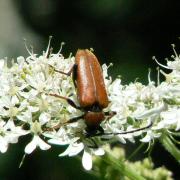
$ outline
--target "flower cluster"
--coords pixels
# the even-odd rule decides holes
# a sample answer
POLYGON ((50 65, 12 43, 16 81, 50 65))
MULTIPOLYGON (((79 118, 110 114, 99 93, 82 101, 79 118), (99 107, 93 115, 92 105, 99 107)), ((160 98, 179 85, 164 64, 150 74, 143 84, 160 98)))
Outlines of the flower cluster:
POLYGON ((17 58, 17 62, 12 62, 12 66, 8 67, 6 59, 0 59, 0 151, 3 153, 7 151, 9 144, 18 142, 18 138, 28 134, 32 134, 32 140, 25 146, 25 153, 30 154, 38 147, 42 150, 47 150, 51 148, 51 144, 64 145, 68 145, 67 150, 58 156, 74 156, 83 151, 82 163, 85 169, 90 170, 92 167, 92 155, 104 155, 103 145, 112 140, 116 140, 125 143, 128 141, 135 142, 135 137, 139 137, 141 142, 151 143, 157 138, 161 137, 164 132, 172 133, 177 132, 180 128, 180 58, 176 52, 172 59, 167 61, 167 66, 162 65, 155 59, 159 65, 172 71, 168 74, 161 70, 160 71, 165 78, 165 81, 156 83, 151 81, 149 73, 149 82, 147 86, 139 82, 130 83, 129 85, 122 85, 120 77, 113 81, 107 72, 108 66, 104 64, 102 68, 108 96, 110 102, 108 107, 103 111, 107 112, 112 111, 117 112, 111 119, 103 121, 101 125, 105 132, 102 136, 87 138, 85 129, 86 125, 83 119, 73 123, 66 123, 70 118, 81 116, 83 112, 72 107, 65 99, 52 96, 52 94, 70 98, 78 105, 78 101, 75 88, 72 77, 56 71, 68 72, 74 64, 75 57, 64 58, 60 51, 55 54, 49 51, 49 44, 47 50, 40 56, 29 51, 29 57, 25 58, 21 56, 17 58))

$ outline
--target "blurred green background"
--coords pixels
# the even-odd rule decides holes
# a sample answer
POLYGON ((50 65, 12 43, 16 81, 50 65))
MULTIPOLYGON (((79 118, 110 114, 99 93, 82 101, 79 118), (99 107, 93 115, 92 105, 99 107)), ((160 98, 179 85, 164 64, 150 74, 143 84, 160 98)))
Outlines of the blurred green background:
MULTIPOLYGON (((63 0, 0 0, 0 58, 8 57, 9 61, 13 58, 21 55, 28 56, 23 43, 23 38, 27 39, 29 44, 34 46, 34 52, 39 54, 46 49, 49 35, 54 36, 51 45, 54 49, 54 53, 58 50, 62 41, 66 43, 63 49, 62 53, 67 57, 71 51, 74 55, 78 48, 93 48, 101 63, 108 63, 113 62, 114 66, 109 70, 114 79, 118 75, 122 75, 122 83, 129 83, 138 77, 140 82, 147 83, 147 78, 148 68, 153 68, 152 78, 156 78, 156 65, 152 58, 154 54, 160 62, 165 63, 164 58, 169 57, 173 53, 170 44, 175 43, 178 51, 180 47, 179 39, 180 31, 180 15, 179 11, 180 7, 180 0, 157 0, 145 1, 141 0, 137 1, 129 0, 81 0, 77 1, 63 0)), ((96 179, 94 176, 86 174, 77 158, 58 158, 58 154, 65 149, 61 147, 53 147, 49 152, 44 152, 37 150, 32 154, 26 158, 22 168, 18 169, 19 164, 23 155, 25 145, 29 142, 31 137, 20 139, 19 145, 11 145, 6 154, 0 154, 0 180, 22 179, 50 180, 63 179, 96 179)), ((173 171, 175 179, 180 179, 180 174, 178 171, 178 165, 172 157, 162 149, 161 145, 157 144, 153 150, 152 155, 157 167, 164 165, 173 171)), ((133 150, 136 146, 130 146, 133 150)))

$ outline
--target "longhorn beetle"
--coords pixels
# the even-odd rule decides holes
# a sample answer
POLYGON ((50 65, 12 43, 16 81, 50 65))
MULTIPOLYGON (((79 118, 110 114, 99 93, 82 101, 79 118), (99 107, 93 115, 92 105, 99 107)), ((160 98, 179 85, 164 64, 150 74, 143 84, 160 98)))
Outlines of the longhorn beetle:
POLYGON ((131 133, 149 128, 151 124, 145 127, 129 131, 126 131, 118 133, 104 133, 103 129, 100 125, 102 121, 106 119, 106 117, 109 119, 117 113, 113 112, 103 112, 103 109, 107 107, 109 103, 104 81, 101 67, 95 55, 89 50, 85 49, 86 50, 78 50, 75 57, 75 63, 68 73, 66 73, 55 69, 55 71, 69 76, 72 74, 73 79, 75 86, 77 90, 77 95, 79 103, 79 106, 74 103, 70 98, 61 96, 56 94, 49 94, 49 95, 64 99, 73 107, 80 110, 85 113, 81 116, 70 119, 65 123, 72 123, 77 121, 80 119, 84 119, 87 126, 86 131, 86 137, 90 137, 104 135, 111 135, 124 134, 131 133))

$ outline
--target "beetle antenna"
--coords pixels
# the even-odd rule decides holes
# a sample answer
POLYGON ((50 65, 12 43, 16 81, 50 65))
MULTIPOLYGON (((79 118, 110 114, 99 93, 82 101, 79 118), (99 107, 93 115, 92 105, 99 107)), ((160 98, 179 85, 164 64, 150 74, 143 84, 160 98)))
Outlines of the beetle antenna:
POLYGON ((144 127, 132 130, 128 131, 126 131, 118 133, 111 133, 114 135, 129 134, 140 131, 147 129, 151 127, 152 127, 153 124, 151 120, 150 124, 144 127))
POLYGON ((101 132, 94 135, 92 137, 96 136, 111 135, 118 135, 129 134, 140 131, 147 129, 151 127, 152 127, 153 123, 151 120, 150 124, 144 127, 132 130, 120 132, 118 133, 103 133, 101 132))

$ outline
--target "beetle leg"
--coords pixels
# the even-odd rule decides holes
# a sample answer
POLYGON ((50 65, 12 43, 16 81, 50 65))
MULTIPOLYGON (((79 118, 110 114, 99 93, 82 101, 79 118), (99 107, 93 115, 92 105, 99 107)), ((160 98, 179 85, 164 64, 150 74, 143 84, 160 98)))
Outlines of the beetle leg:
POLYGON ((116 112, 112 111, 108 112, 104 112, 105 116, 109 116, 104 120, 107 121, 113 117, 115 114, 116 116, 116 112))
POLYGON ((109 116, 109 118, 112 118, 115 114, 116 116, 116 112, 115 111, 112 111, 108 112, 104 112, 105 116, 109 116))
POLYGON ((51 94, 51 93, 48 95, 52 96, 66 100, 68 103, 69 104, 73 107, 77 109, 81 110, 82 108, 74 103, 74 101, 69 98, 55 94, 51 94))
POLYGON ((74 64, 69 71, 70 72, 64 73, 66 72, 60 71, 55 69, 55 73, 56 72, 69 76, 72 74, 73 84, 74 82, 75 87, 77 87, 76 83, 77 75, 77 64, 74 64))
POLYGON ((86 135, 85 133, 86 138, 90 138, 96 136, 100 136, 104 134, 104 130, 100 125, 97 129, 93 130, 86 128, 86 135))
POLYGON ((73 73, 75 66, 77 66, 75 63, 67 73, 56 69, 51 65, 48 65, 53 68, 54 68, 54 71, 65 75, 69 76, 73 73))
POLYGON ((59 123, 53 127, 49 128, 44 128, 45 131, 50 131, 54 129, 59 129, 61 126, 76 122, 77 121, 83 118, 85 116, 83 115, 76 117, 70 119, 65 122, 61 123, 59 123))
POLYGON ((82 116, 75 117, 68 120, 64 123, 62 124, 68 124, 76 122, 84 117, 84 115, 80 115, 82 116))
POLYGON ((99 134, 104 134, 104 130, 100 125, 97 130, 99 131, 99 134))
POLYGON ((76 84, 77 74, 77 64, 74 64, 72 72, 72 77, 75 88, 77 88, 77 82, 76 84))
MULTIPOLYGON (((65 75, 70 76, 72 73, 72 77, 73 81, 75 87, 77 87, 76 83, 77 73, 77 64, 74 64, 69 71, 70 72, 66 72, 68 73, 55 69, 54 70, 54 71, 65 75)), ((55 68, 51 65, 48 66, 52 66, 50 67, 55 68)))

